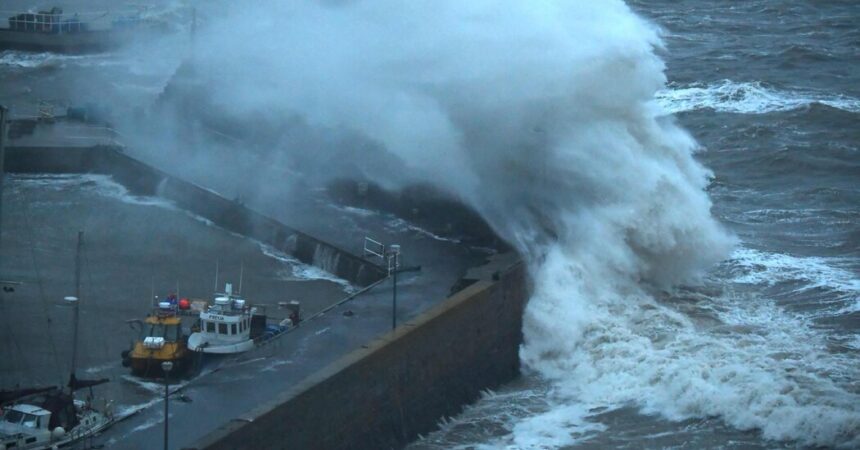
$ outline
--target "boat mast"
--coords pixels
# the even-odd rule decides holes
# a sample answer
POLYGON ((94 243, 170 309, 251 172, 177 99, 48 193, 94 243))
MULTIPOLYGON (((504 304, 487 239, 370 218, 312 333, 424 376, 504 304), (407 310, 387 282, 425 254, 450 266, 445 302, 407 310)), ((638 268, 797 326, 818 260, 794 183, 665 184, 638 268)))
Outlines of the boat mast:
POLYGON ((81 256, 83 233, 83 231, 79 231, 78 234, 77 244, 75 260, 75 300, 73 306, 74 310, 73 315, 73 345, 72 354, 71 375, 71 379, 75 378, 77 358, 78 333, 79 311, 80 289, 81 256))
POLYGON ((241 294, 242 290, 243 278, 244 267, 244 263, 242 260, 240 267, 240 277, 238 290, 237 294, 241 294))
MULTIPOLYGON (((76 373, 78 351, 79 309, 81 290, 81 259, 83 247, 83 231, 78 231, 76 252, 75 259, 75 296, 66 297, 65 300, 71 304, 74 309, 73 314, 73 329, 72 358, 71 369, 68 386, 72 395, 79 388, 87 387, 91 388, 96 385, 106 383, 109 379, 89 380, 77 380, 76 373)), ((92 396, 92 390, 90 390, 90 396, 92 396)))

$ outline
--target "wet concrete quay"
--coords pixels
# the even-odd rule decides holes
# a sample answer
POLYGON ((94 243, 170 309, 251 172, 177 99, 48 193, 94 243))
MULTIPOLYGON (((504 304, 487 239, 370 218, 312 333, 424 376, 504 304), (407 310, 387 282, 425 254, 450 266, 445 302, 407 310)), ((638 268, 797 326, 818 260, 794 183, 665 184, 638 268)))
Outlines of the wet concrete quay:
MULTIPOLYGON (((60 301, 73 290, 74 237, 79 229, 85 232, 78 376, 109 377, 113 383, 97 388, 97 395, 113 399, 116 413, 138 412, 105 432, 97 441, 119 448, 151 448, 160 446, 163 411, 160 400, 164 388, 158 381, 139 381, 120 366, 120 355, 134 335, 124 321, 146 315, 152 292, 162 296, 179 288, 180 296, 209 298, 214 288, 215 261, 219 261, 221 280, 238 282, 239 267, 244 264, 243 292, 251 302, 272 304, 287 300, 300 300, 307 318, 358 288, 237 234, 225 231, 156 197, 135 197, 104 175, 18 175, 8 178, 4 195, 3 274, 26 282, 3 300, 4 355, 16 355, 0 363, 3 388, 36 381, 47 384, 64 382, 70 365, 71 312, 60 301)), ((260 349, 235 357, 210 362, 196 379, 177 380, 184 401, 171 401, 171 448, 180 448, 228 421, 241 419, 243 413, 341 356, 391 328, 391 280, 387 280, 365 293, 260 349)), ((391 215, 332 204, 321 191, 312 195, 292 199, 263 212, 285 223, 293 222, 356 253, 360 253, 364 236, 402 245, 405 265, 422 265, 422 272, 400 275, 398 287, 398 317, 402 323, 441 300, 468 267, 479 263, 488 253, 438 237, 391 215)))

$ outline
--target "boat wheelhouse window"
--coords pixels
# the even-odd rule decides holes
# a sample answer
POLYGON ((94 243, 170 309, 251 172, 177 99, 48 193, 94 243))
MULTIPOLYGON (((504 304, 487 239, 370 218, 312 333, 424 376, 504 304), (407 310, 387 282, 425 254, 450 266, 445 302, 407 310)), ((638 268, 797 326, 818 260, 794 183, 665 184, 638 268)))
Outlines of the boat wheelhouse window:
POLYGON ((180 325, 177 324, 173 325, 167 325, 167 340, 174 342, 179 342, 181 334, 181 330, 180 325))
POLYGON ((218 333, 221 334, 227 334, 227 325, 224 323, 219 323, 218 326, 218 333))
POLYGON ((17 410, 9 409, 4 416, 4 421, 15 424, 21 423, 21 421, 25 414, 17 410))
POLYGON ((231 324, 230 328, 231 330, 231 334, 237 334, 237 329, 236 324, 231 324))
POLYGON ((145 329, 144 337, 161 337, 170 342, 177 341, 179 340, 179 325, 151 324, 150 324, 148 329, 145 329))
POLYGON ((24 418, 22 423, 25 427, 32 428, 38 428, 38 417, 34 415, 26 414, 24 414, 24 418))
POLYGON ((241 334, 244 330, 244 320, 243 320, 239 322, 239 331, 241 334))
POLYGON ((213 322, 205 322, 206 328, 205 327, 206 332, 213 333, 215 333, 215 323, 213 322))
POLYGON ((29 428, 38 428, 39 418, 35 415, 24 413, 20 411, 10 409, 5 413, 3 420, 8 423, 19 424, 29 428))

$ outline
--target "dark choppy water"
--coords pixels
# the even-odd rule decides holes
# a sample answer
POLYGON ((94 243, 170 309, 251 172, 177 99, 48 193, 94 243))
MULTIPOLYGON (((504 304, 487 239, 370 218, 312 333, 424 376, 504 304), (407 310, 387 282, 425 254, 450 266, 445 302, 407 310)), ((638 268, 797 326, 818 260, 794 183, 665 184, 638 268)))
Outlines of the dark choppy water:
MULTIPOLYGON (((411 447, 415 449, 465 448, 763 448, 807 446, 857 447, 860 425, 860 193, 860 3, 850 1, 754 0, 744 2, 651 0, 630 2, 632 8, 664 30, 667 87, 656 98, 703 146, 696 157, 715 174, 709 189, 715 216, 740 238, 731 258, 710 271, 704 287, 688 288, 664 295, 646 308, 630 339, 618 338, 619 345, 578 346, 569 357, 573 368, 579 359, 590 361, 589 372, 572 371, 565 383, 549 382, 527 368, 522 380, 491 394, 411 447), (649 323, 648 311, 661 311, 653 316, 667 323, 649 323), (651 340, 648 346, 636 345, 642 336, 651 340)), ((0 53, 1 101, 32 111, 40 98, 73 105, 100 93, 122 92, 125 98, 138 98, 143 105, 159 92, 169 67, 178 63, 177 54, 158 58, 124 58, 120 64, 110 56, 73 57, 0 53)))
POLYGON ((857 448, 860 429, 860 240, 860 3, 843 1, 763 1, 734 2, 706 1, 633 1, 631 7, 663 28, 668 86, 657 98, 703 146, 697 158, 715 173, 709 190, 717 217, 741 239, 731 258, 712 271, 704 288, 676 293, 659 302, 693 322, 701 334, 662 359, 638 353, 632 344, 624 357, 600 353, 606 372, 592 377, 570 375, 573 397, 559 394, 570 387, 544 381, 538 374, 527 374, 521 381, 494 392, 410 448, 774 448, 813 445, 857 448), (611 381, 631 376, 628 393, 600 391, 626 385, 611 381), (668 372, 672 380, 659 379, 668 372))

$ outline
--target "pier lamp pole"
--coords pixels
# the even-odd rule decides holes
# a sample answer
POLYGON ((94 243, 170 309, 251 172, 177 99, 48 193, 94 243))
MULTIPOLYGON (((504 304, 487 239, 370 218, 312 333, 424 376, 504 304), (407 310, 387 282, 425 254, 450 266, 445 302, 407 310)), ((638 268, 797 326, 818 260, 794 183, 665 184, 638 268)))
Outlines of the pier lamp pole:
POLYGON ((397 317, 397 281, 398 273, 405 272, 416 272, 421 270, 421 266, 417 266, 401 268, 400 259, 400 245, 396 244, 392 244, 386 252, 389 262, 388 267, 393 279, 392 317, 392 330, 396 329, 397 317))
POLYGON ((168 409, 169 401, 168 397, 169 393, 169 374, 173 367, 173 363, 170 361, 165 361, 161 363, 161 367, 165 375, 165 386, 164 403, 165 407, 164 412, 164 450, 168 450, 168 409))
POLYGON ((366 258, 371 256, 379 258, 386 263, 388 271, 388 275, 393 277, 392 319, 392 331, 396 329, 397 315, 397 276, 399 272, 416 272, 421 270, 421 266, 411 267, 400 269, 400 245, 394 244, 387 247, 380 242, 365 236, 364 249, 364 257, 366 258))

